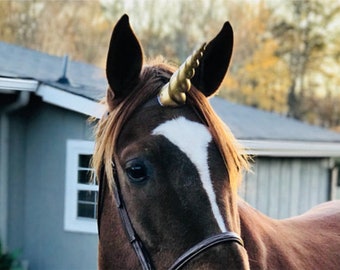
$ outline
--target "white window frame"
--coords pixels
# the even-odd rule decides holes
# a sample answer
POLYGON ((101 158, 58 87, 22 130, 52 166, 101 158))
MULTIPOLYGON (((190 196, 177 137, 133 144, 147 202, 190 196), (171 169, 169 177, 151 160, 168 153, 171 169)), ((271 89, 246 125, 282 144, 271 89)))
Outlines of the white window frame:
POLYGON ((339 168, 340 168, 339 164, 336 164, 331 170, 331 188, 330 200, 339 200, 340 198, 340 193, 339 176, 339 168))
POLYGON ((94 150, 94 141, 74 140, 67 140, 66 160, 65 195, 64 222, 64 230, 74 232, 90 233, 97 234, 97 219, 84 218, 78 217, 77 211, 78 207, 78 191, 83 189, 93 191, 98 191, 98 185, 86 185, 78 183, 78 163, 79 155, 85 154, 83 155, 93 154, 94 150))

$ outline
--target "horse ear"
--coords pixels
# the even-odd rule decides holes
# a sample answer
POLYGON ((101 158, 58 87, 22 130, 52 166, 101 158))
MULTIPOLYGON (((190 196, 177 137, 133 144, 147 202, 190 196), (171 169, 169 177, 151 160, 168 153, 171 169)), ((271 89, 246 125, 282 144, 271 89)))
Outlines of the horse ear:
POLYGON ((114 28, 112 34, 107 57, 106 72, 107 79, 110 86, 107 93, 107 101, 111 111, 112 110, 113 104, 120 101, 125 98, 138 82, 143 62, 143 55, 141 47, 138 40, 130 26, 129 22, 129 18, 127 15, 123 15, 114 28))
POLYGON ((226 22, 221 30, 216 37, 207 44, 206 49, 194 76, 191 80, 192 84, 207 97, 215 93, 223 80, 227 71, 230 61, 232 53, 233 45, 233 31, 231 26, 229 22, 226 22))

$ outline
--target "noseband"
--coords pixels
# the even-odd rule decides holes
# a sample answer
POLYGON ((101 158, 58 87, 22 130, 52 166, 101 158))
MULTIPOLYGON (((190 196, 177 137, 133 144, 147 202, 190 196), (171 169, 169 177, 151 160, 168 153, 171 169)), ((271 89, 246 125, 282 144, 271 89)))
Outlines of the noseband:
POLYGON ((221 233, 210 237, 206 239, 205 239, 192 247, 185 252, 179 257, 177 259, 172 265, 169 269, 170 270, 176 270, 181 269, 184 265, 209 248, 224 242, 235 242, 241 245, 242 246, 244 246, 243 241, 237 233, 226 231, 228 232, 221 233))
MULTIPOLYGON (((113 191, 116 203, 123 227, 127 237, 135 252, 139 260, 141 266, 143 270, 154 270, 155 268, 145 247, 134 229, 126 208, 121 192, 116 169, 114 163, 113 165, 114 186, 113 191)), ((230 242, 234 242, 244 247, 243 241, 239 235, 233 232, 227 231, 207 238, 192 247, 182 254, 172 265, 168 270, 178 270, 200 254, 212 247, 221 243, 230 242)), ((99 195, 100 199, 98 203, 98 231, 100 236, 100 222, 104 198, 104 193, 107 183, 106 179, 104 179, 105 173, 104 167, 102 169, 101 176, 101 180, 99 184, 99 195)))

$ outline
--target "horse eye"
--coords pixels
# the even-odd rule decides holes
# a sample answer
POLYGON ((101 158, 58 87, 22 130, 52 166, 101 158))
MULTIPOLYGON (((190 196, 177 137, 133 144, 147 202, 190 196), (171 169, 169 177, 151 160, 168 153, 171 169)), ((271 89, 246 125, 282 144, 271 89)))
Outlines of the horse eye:
POLYGON ((144 162, 136 160, 132 160, 126 164, 126 166, 125 170, 127 175, 132 183, 141 183, 148 179, 148 170, 144 162))

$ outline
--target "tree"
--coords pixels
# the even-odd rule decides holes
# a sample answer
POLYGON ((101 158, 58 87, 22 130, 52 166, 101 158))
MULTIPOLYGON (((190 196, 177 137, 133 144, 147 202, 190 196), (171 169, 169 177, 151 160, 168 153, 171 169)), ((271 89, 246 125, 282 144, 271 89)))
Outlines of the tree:
POLYGON ((103 60, 109 39, 109 34, 111 30, 107 20, 102 15, 101 5, 99 1, 94 1, 88 2, 84 5, 70 0, 43 2, 39 1, 0 1, 0 40, 21 45, 25 47, 60 56, 66 54, 70 55, 73 59, 80 60, 99 65, 103 65, 103 60))
POLYGON ((120 0, 114 1, 105 1, 105 13, 107 18, 113 22, 117 21, 121 15, 125 13, 129 14, 132 26, 143 44, 147 56, 151 58, 157 57, 160 54, 164 54, 166 58, 175 60, 178 63, 183 62, 188 55, 202 43, 212 38, 216 33, 228 17, 226 8, 222 0, 218 0, 210 2, 205 0, 187 1, 155 0, 142 1, 134 0, 126 1, 120 0))
POLYGON ((24 1, 14 0, 12 1, 0 1, 0 39, 59 56, 67 54, 74 60, 81 60, 104 67, 107 48, 113 24, 125 13, 129 14, 132 26, 142 43, 147 58, 153 58, 161 54, 179 64, 200 44, 213 38, 227 19, 231 22, 235 35, 235 43, 232 61, 228 74, 222 85, 220 95, 230 100, 259 108, 284 114, 303 120, 326 126, 339 125, 340 114, 337 109, 340 101, 339 77, 340 69, 340 33, 339 22, 340 2, 332 0, 309 0, 278 2, 263 0, 254 2, 247 0, 240 1, 234 0, 197 1, 153 0, 100 0, 81 2, 69 0, 47 2, 38 0, 24 1))
POLYGON ((288 66, 291 80, 288 92, 288 115, 298 119, 305 120, 305 117, 308 113, 310 119, 308 100, 315 99, 314 95, 320 95, 324 88, 323 79, 324 68, 322 64, 329 60, 327 56, 331 40, 334 34, 334 30, 330 27, 336 17, 339 13, 339 3, 335 1, 328 1, 325 5, 325 1, 315 0, 307 1, 289 1, 284 4, 280 10, 282 14, 276 13, 278 18, 271 31, 279 42, 280 46, 277 51, 278 55, 284 58, 288 66), (287 14, 292 14, 292 16, 287 16, 287 14))
POLYGON ((286 104, 286 93, 289 75, 287 71, 286 64, 277 56, 276 52, 279 46, 278 42, 274 39, 269 30, 269 26, 272 19, 272 12, 270 7, 263 1, 256 6, 251 3, 245 3, 234 5, 231 14, 235 14, 235 19, 231 18, 231 20, 237 22, 235 29, 235 41, 233 61, 230 69, 230 73, 225 79, 221 93, 223 97, 236 102, 271 111, 275 111, 280 113, 285 114, 287 109, 286 104))
POLYGON ((36 31, 35 30, 37 26, 35 13, 35 9, 29 8, 36 2, 30 2, 26 1, 22 2, 14 1, 0 1, 0 40, 23 45, 31 44, 34 39, 36 31))
POLYGON ((202 0, 192 1, 177 1, 175 5, 173 1, 165 0, 151 0, 144 2, 136 0, 122 1, 111 1, 106 3, 106 16, 115 22, 124 13, 129 14, 132 25, 142 42, 148 56, 154 57, 161 53, 165 54, 167 58, 174 59, 179 63, 183 61, 199 43, 209 40, 215 36, 226 20, 230 20, 235 32, 235 47, 231 72, 222 88, 221 96, 237 101, 265 109, 278 111, 284 113, 286 109, 285 91, 287 87, 285 64, 275 55, 277 44, 268 34, 267 26, 270 18, 270 11, 263 0, 255 9, 254 4, 244 1, 229 1, 227 5, 224 0, 219 0, 210 2, 202 0), (234 86, 230 87, 230 81, 234 81, 234 86))

